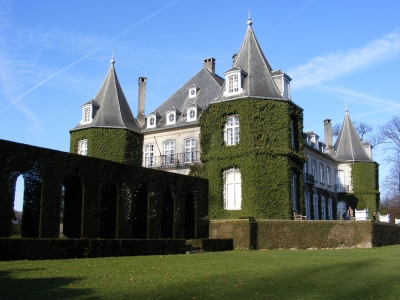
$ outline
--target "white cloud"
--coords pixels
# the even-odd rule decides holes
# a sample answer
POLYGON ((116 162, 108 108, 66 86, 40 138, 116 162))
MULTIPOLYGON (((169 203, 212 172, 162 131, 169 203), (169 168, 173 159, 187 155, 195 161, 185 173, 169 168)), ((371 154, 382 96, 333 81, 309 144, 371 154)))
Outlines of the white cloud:
POLYGON ((316 85, 320 83, 328 82, 356 70, 361 68, 389 58, 400 52, 400 36, 399 32, 395 32, 385 35, 383 38, 374 40, 369 43, 363 48, 351 50, 345 53, 331 53, 325 56, 320 56, 313 58, 307 63, 305 65, 301 65, 287 72, 293 78, 297 78, 293 82, 292 89, 303 88, 316 85))

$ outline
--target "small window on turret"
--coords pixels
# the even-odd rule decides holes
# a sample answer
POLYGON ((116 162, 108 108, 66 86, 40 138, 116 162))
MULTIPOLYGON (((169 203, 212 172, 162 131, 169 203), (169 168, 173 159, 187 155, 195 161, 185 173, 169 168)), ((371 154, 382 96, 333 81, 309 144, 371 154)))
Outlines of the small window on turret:
POLYGON ((78 154, 81 155, 87 156, 88 150, 87 141, 85 138, 84 140, 80 140, 78 144, 78 154))

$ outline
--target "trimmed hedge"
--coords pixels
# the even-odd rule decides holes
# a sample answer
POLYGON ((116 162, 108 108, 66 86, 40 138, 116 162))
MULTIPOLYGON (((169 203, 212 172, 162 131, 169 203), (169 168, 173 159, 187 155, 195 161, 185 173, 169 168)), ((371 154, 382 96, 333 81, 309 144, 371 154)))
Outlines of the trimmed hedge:
POLYGON ((22 260, 26 259, 31 260, 56 259, 89 258, 101 257, 122 256, 156 255, 181 254, 185 253, 185 239, 165 239, 143 240, 132 240, 126 239, 112 240, 90 239, 0 239, 0 260, 4 261, 13 260, 22 260))
POLYGON ((234 249, 290 249, 327 248, 348 248, 352 247, 367 248, 378 246, 400 244, 400 226, 368 221, 288 221, 284 220, 280 221, 264 220, 259 221, 247 220, 211 220, 210 225, 210 238, 215 239, 222 238, 227 239, 232 238, 234 249))

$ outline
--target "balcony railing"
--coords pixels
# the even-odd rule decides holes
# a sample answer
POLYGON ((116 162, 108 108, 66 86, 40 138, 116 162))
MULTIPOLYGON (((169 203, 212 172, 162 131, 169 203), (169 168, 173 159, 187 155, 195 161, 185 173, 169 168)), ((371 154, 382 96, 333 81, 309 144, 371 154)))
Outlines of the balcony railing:
POLYGON ((143 167, 152 168, 184 168, 191 164, 200 163, 200 151, 196 151, 192 152, 180 153, 170 155, 154 156, 144 158, 142 164, 143 167))
POLYGON ((310 183, 314 184, 314 177, 313 175, 308 173, 304 173, 304 182, 310 183))
POLYGON ((334 187, 335 192, 349 192, 350 190, 349 185, 339 184, 335 184, 334 187))

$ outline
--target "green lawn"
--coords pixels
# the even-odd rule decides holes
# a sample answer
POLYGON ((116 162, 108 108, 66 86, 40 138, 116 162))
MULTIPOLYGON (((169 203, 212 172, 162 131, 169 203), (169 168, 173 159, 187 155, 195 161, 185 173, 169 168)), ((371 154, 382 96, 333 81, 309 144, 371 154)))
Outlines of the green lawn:
POLYGON ((370 249, 332 250, 268 251, 237 251, 184 255, 107 258, 68 260, 22 261, 0 262, 0 299, 161 299, 400 299, 400 245, 370 249))

